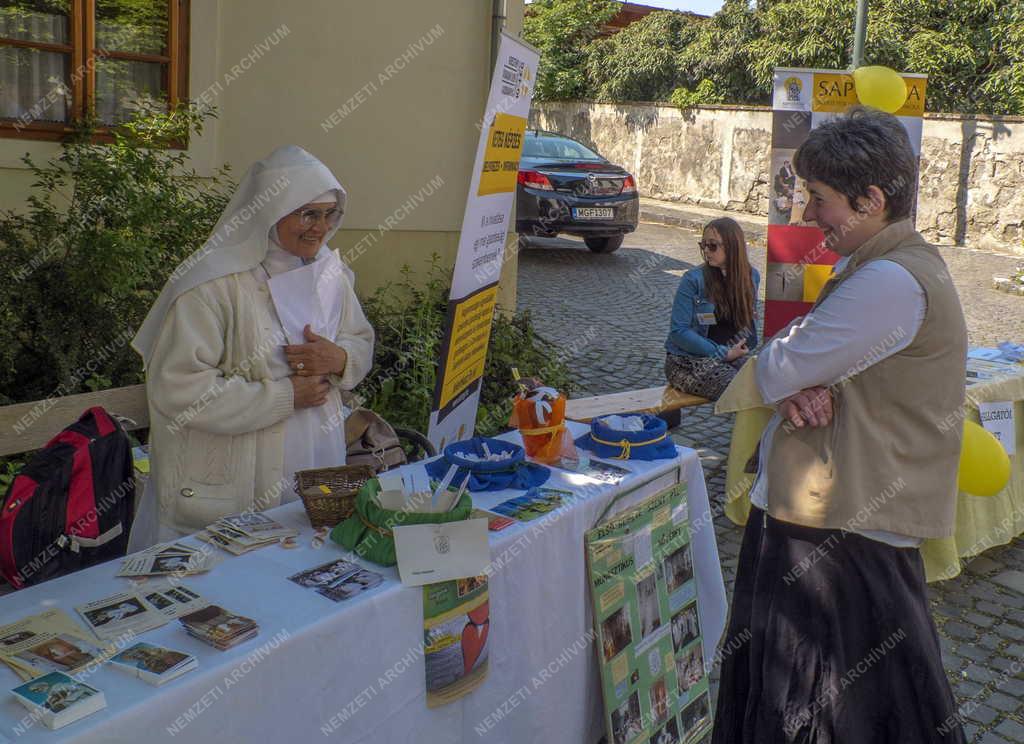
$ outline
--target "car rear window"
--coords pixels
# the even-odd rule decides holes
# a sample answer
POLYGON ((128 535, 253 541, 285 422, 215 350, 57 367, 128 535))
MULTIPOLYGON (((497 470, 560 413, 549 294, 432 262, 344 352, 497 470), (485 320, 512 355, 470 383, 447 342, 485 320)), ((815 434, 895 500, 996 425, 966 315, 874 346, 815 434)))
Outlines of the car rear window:
POLYGON ((578 161, 582 160, 603 161, 602 157, 580 143, 568 138, 560 137, 528 134, 524 139, 523 156, 534 158, 541 158, 553 160, 578 161))

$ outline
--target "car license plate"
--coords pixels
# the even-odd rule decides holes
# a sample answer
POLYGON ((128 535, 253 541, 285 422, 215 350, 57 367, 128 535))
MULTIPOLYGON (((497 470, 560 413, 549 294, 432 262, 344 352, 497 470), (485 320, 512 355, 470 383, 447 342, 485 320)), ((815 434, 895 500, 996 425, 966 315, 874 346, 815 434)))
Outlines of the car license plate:
POLYGON ((593 219, 597 220, 604 219, 612 219, 614 216, 614 209, 609 207, 592 207, 588 208, 572 208, 572 214, 573 218, 582 220, 593 219))

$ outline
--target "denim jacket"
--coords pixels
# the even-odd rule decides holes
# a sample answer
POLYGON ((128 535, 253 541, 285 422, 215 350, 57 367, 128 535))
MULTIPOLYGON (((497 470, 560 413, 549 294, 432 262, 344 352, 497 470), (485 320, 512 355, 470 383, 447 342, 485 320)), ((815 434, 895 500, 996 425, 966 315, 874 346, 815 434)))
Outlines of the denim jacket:
MULTIPOLYGON (((676 293, 672 310, 670 331, 665 343, 666 352, 681 356, 687 356, 724 358, 730 347, 717 344, 708 339, 709 326, 700 324, 698 314, 715 313, 715 306, 708 295, 705 285, 703 264, 690 270, 683 275, 676 293)), ((747 336, 747 345, 750 350, 754 349, 759 341, 755 326, 747 336)), ((751 266, 755 303, 760 278, 757 270, 751 266)))

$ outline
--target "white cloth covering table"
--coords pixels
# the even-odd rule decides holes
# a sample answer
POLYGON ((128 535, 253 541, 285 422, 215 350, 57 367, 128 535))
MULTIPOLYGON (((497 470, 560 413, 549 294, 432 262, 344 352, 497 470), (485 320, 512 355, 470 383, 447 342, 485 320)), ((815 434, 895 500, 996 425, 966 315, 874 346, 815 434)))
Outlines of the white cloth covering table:
MULTIPOLYGON (((224 653, 189 637, 177 621, 143 635, 141 640, 192 653, 199 659, 199 668, 157 689, 106 664, 84 680, 105 692, 107 709, 54 732, 37 723, 23 730, 27 711, 8 694, 0 704, 0 734, 20 743, 61 741, 130 744, 165 742, 336 742, 340 744, 452 742, 596 742, 604 732, 582 538, 617 495, 611 515, 682 479, 686 480, 705 655, 710 662, 725 625, 726 601, 702 469, 695 451, 679 447, 679 459, 622 463, 634 474, 618 485, 584 486, 570 474, 556 469, 546 486, 571 489, 581 496, 546 517, 491 534, 489 672, 483 686, 448 706, 429 710, 425 703, 421 590, 402 587, 395 569, 363 564, 386 575, 384 585, 337 604, 286 579, 292 573, 350 554, 330 542, 316 551, 310 544, 311 530, 299 502, 269 512, 275 519, 303 529, 297 550, 271 546, 240 557, 227 557, 208 574, 184 578, 184 583, 212 602, 258 621, 260 636, 224 653)), ((119 560, 12 594, 0 600, 0 623, 6 624, 56 605, 78 618, 73 606, 129 589, 129 581, 115 577, 119 560)), ((474 504, 485 509, 521 491, 474 494, 474 504)), ((9 690, 20 683, 12 672, 2 667, 0 675, 9 690)), ((586 427, 572 423, 577 437, 586 427)))

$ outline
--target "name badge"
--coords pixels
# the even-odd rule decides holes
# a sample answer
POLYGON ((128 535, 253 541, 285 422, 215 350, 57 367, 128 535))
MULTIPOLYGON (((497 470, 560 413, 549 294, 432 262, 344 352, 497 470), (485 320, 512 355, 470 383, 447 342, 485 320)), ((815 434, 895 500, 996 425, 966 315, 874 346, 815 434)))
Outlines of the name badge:
POLYGON ((705 326, 715 325, 716 321, 715 312, 698 312, 697 317, 700 325, 705 326))

